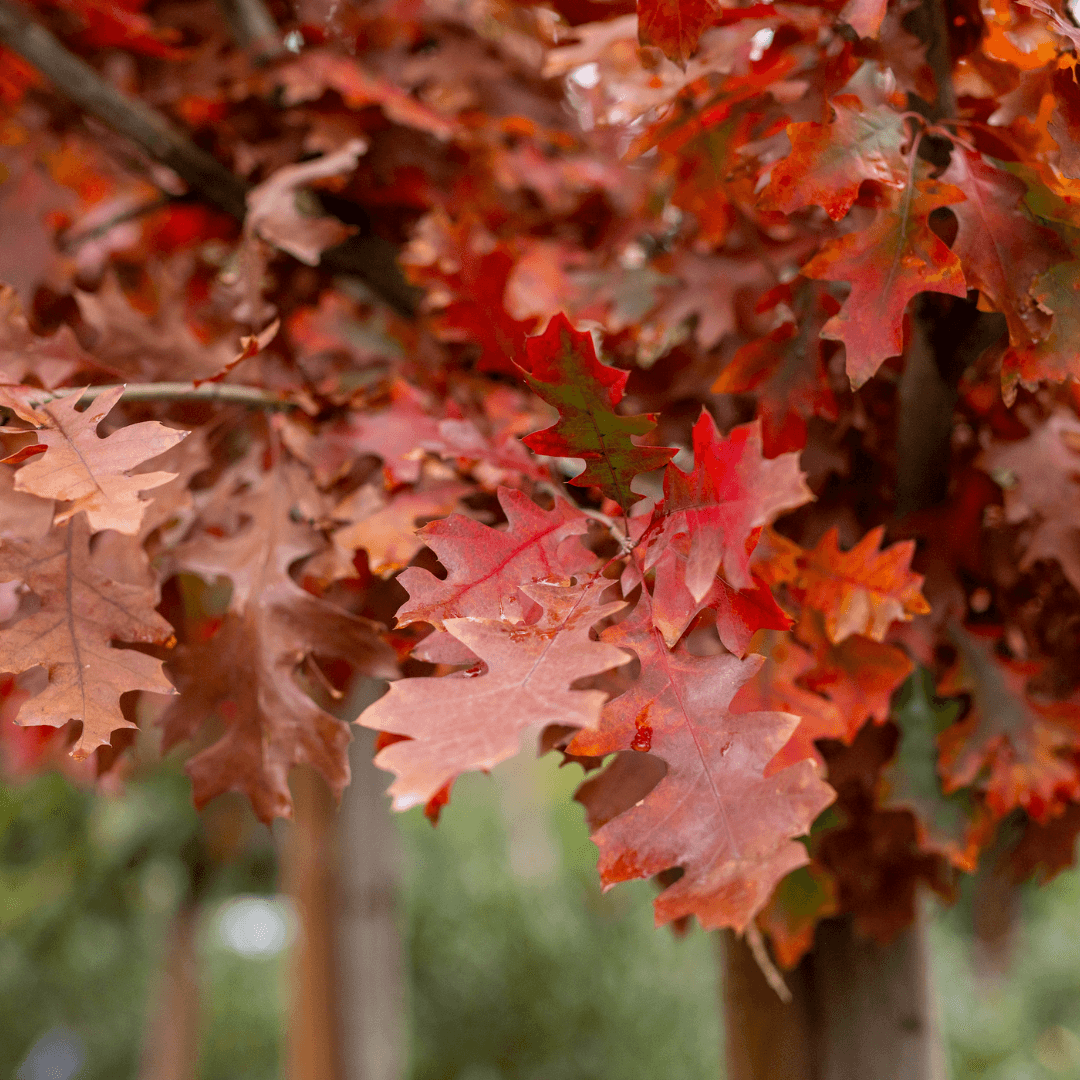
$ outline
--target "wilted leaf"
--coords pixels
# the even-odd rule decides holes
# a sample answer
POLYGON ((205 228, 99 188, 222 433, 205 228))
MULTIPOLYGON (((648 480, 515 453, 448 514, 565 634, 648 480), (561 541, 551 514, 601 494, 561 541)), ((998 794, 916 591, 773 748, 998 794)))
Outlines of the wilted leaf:
POLYGON ((247 795, 261 820, 290 815, 292 804, 287 781, 292 765, 306 763, 319 770, 337 796, 348 781, 348 727, 318 707, 295 681, 298 670, 313 655, 345 660, 357 671, 383 678, 396 674, 392 651, 379 639, 378 627, 304 591, 289 576, 290 565, 321 547, 323 542, 298 511, 310 494, 308 483, 297 467, 285 462, 247 487, 244 473, 225 477, 220 499, 248 523, 232 536, 196 535, 172 554, 178 568, 209 578, 228 577, 232 584, 229 615, 218 635, 204 643, 182 647, 172 667, 181 695, 163 719, 168 746, 194 735, 214 714, 225 724, 225 734, 215 744, 193 756, 188 765, 200 805, 223 791, 238 790, 247 795))
POLYGON ((363 140, 351 140, 338 150, 309 162, 284 166, 248 193, 246 227, 269 243, 293 255, 302 262, 312 266, 317 266, 323 251, 345 240, 356 230, 335 218, 318 212, 316 203, 313 213, 303 214, 297 203, 300 192, 314 181, 323 180, 354 171, 358 160, 368 147, 363 140))

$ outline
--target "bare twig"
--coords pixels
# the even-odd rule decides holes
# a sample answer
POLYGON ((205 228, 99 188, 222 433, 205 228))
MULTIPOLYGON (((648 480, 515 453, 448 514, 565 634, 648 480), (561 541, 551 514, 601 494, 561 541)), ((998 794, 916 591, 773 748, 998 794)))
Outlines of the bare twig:
MULTIPOLYGON (((69 51, 52 33, 29 18, 12 0, 0 0, 0 43, 23 57, 51 80, 57 90, 91 116, 135 142, 151 156, 176 172, 193 192, 242 222, 245 216, 248 185, 210 154, 200 148, 166 117, 143 103, 123 95, 84 61, 69 51)), ((417 307, 417 291, 406 282, 396 262, 395 251, 389 243, 376 235, 359 235, 323 253, 321 265, 332 272, 355 275, 398 313, 411 318, 417 307)))
POLYGON ((236 43, 243 49, 248 50, 257 63, 265 63, 284 54, 285 50, 279 30, 272 16, 262 0, 217 0, 217 4, 229 26, 236 43))
MULTIPOLYGON (((143 401, 196 400, 216 401, 225 404, 239 404, 262 409, 289 409, 298 407, 297 403, 271 391, 256 387, 236 384, 206 383, 158 382, 139 384, 124 384, 123 400, 131 402, 143 401)), ((62 397, 78 395, 82 402, 90 402, 107 391, 115 389, 116 385, 100 385, 87 388, 61 388, 51 391, 42 390, 40 396, 31 397, 30 403, 37 406, 62 397)))
POLYGON ((751 921, 747 926, 744 935, 746 941, 758 966, 767 982, 781 1000, 786 1004, 792 1002, 792 994, 779 971, 769 955, 760 931, 755 923, 751 921))
POLYGON ((83 244, 102 236, 118 226, 166 207, 176 200, 172 196, 164 195, 123 211, 80 233, 61 232, 57 237, 57 243, 61 250, 68 253, 74 252, 83 244))

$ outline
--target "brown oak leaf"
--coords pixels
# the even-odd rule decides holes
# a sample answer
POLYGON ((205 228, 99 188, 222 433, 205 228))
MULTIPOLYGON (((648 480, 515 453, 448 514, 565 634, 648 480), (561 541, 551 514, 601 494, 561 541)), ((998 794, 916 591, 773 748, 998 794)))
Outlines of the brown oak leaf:
POLYGON ((124 387, 117 387, 102 393, 82 412, 77 411, 78 393, 38 405, 39 443, 47 448, 45 453, 37 455, 20 469, 15 478, 15 490, 71 503, 56 514, 56 524, 61 524, 80 512, 85 512, 92 532, 108 529, 131 535, 139 531, 148 503, 139 498, 140 493, 168 483, 177 474, 165 472, 132 473, 135 467, 169 450, 189 434, 152 421, 126 426, 101 439, 96 428, 123 396, 124 387))
POLYGON ((262 821, 292 813, 287 777, 293 764, 307 763, 321 772, 335 795, 348 783, 347 726, 316 705, 294 680, 298 667, 313 655, 346 660, 357 670, 376 677, 391 677, 397 672, 391 649, 379 638, 378 627, 302 590, 287 573, 293 563, 323 546, 321 538, 303 517, 303 506, 311 496, 310 485, 297 465, 285 461, 249 486, 244 471, 226 477, 221 497, 245 523, 233 536, 219 537, 204 533, 182 544, 172 555, 177 568, 208 578, 228 577, 233 584, 229 614, 218 634, 203 644, 183 647, 171 667, 182 695, 163 718, 168 746, 191 736, 215 713, 227 728, 221 739, 192 758, 188 766, 200 805, 223 791, 244 791, 262 821))
POLYGON ((22 706, 19 723, 60 727, 73 719, 83 726, 72 752, 81 758, 109 742, 112 732, 135 726, 120 712, 120 695, 137 689, 169 694, 173 688, 163 674, 161 662, 136 650, 115 647, 114 642, 160 644, 172 639, 172 627, 153 609, 157 599, 154 590, 110 580, 95 564, 89 550, 90 530, 82 514, 55 526, 43 540, 4 542, 0 547, 0 580, 20 580, 40 599, 40 609, 0 631, 0 670, 20 673, 41 665, 49 679, 46 687, 22 706))

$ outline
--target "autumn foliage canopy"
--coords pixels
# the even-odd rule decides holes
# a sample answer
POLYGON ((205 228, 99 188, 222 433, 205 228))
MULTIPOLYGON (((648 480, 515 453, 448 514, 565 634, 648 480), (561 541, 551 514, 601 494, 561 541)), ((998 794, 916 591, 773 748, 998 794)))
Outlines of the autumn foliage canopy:
POLYGON ((6 416, 0 470, 0 748, 12 772, 59 763, 77 777, 119 782, 136 730, 186 750, 196 803, 239 790, 263 820, 290 813, 289 769, 313 765, 337 794, 347 785, 349 728, 334 707, 358 676, 391 681, 358 722, 373 730, 395 808, 444 809, 457 777, 539 748, 588 773, 578 793, 594 835, 603 884, 658 877, 657 920, 766 931, 782 965, 798 960, 819 918, 842 911, 883 941, 908 922, 920 880, 945 895, 984 858, 1018 878, 1051 874, 1069 862, 1080 819, 1080 35, 1066 7, 1034 0, 824 0, 720 5, 698 0, 394 0, 270 3, 271 35, 245 36, 213 2, 42 0, 2 5, 215 160, 241 194, 241 211, 81 108, 77 90, 0 38, 0 403, 6 416))

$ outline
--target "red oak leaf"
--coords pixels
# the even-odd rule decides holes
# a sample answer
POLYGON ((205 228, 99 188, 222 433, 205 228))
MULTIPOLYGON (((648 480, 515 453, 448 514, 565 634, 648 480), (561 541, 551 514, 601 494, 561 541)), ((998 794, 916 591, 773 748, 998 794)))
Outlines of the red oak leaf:
POLYGON ((818 283, 805 282, 792 299, 792 319, 782 323, 767 336, 740 347, 712 387, 712 393, 756 392, 765 453, 772 458, 786 451, 800 450, 806 443, 806 420, 813 415, 835 421, 839 414, 837 402, 830 387, 821 332, 826 320, 837 311, 839 306, 818 283))
POLYGON ((916 546, 913 540, 899 542, 882 551, 878 549, 885 531, 882 526, 872 530, 855 546, 845 553, 839 549, 838 530, 834 527, 827 532, 812 551, 805 551, 774 532, 768 536, 771 553, 768 565, 763 562, 755 564, 755 569, 770 585, 784 581, 791 586, 805 606, 822 613, 828 638, 839 643, 852 634, 862 634, 880 643, 894 620, 908 621, 916 615, 928 613, 930 608, 920 591, 924 578, 908 569, 916 546))
POLYGON ((719 16, 719 6, 707 0, 638 0, 638 31, 641 45, 658 47, 672 61, 684 67, 687 61, 696 50, 702 32, 717 21, 719 16))
POLYGON ((1067 702, 1037 703, 1027 693, 1027 683, 1041 668, 1037 663, 1002 660, 995 655, 992 644, 956 627, 949 634, 957 650, 957 661, 938 686, 939 695, 968 694, 972 705, 965 719, 947 728, 939 737, 940 758, 939 767, 947 793, 970 785, 984 791, 988 807, 998 818, 1021 806, 1036 820, 1043 822, 1061 812, 1067 802, 1080 799, 1080 778, 1074 753, 1080 745, 1080 708, 1067 702))
POLYGON ((711 415, 704 409, 693 430, 694 468, 690 474, 670 464, 664 473, 664 499, 655 509, 648 539, 647 568, 656 564, 669 545, 686 549, 685 585, 696 601, 705 599, 719 570, 733 589, 754 588, 748 565, 760 529, 782 513, 813 499, 794 452, 769 460, 763 456, 760 420, 734 428, 727 438, 722 438, 711 415))
POLYGON ((568 748, 573 753, 597 756, 633 747, 647 749, 667 763, 667 774, 642 800, 605 824, 593 837, 600 851, 599 868, 604 885, 653 875, 680 866, 685 873, 654 902, 657 924, 694 914, 705 928, 729 926, 741 931, 767 901, 779 879, 808 860, 805 848, 791 838, 808 831, 813 819, 834 798, 831 789, 818 778, 814 764, 805 761, 767 777, 767 765, 790 736, 798 718, 778 712, 732 714, 729 706, 734 695, 763 662, 759 657, 693 656, 681 645, 669 652, 652 623, 645 603, 627 620, 603 631, 601 641, 635 651, 641 663, 641 675, 629 690, 605 705, 600 729, 580 731, 568 748))
POLYGON ((970 873, 976 869, 979 851, 986 839, 986 815, 967 791, 943 792, 938 772, 938 738, 955 720, 960 711, 959 702, 936 700, 932 675, 921 667, 905 684, 898 695, 891 716, 900 732, 897 756, 882 772, 881 778, 885 793, 881 801, 882 806, 907 808, 914 814, 920 835, 920 846, 926 850, 939 852, 960 870, 970 873))
POLYGON ((1080 260, 1057 265, 1036 278, 1030 289, 1030 294, 1042 310, 1053 316, 1049 329, 1042 338, 1034 343, 1015 345, 1006 353, 1002 363, 1002 389, 1007 405, 1014 400, 1018 383, 1028 389, 1035 390, 1042 381, 1055 382, 1080 379, 1080 365, 1076 345, 1080 329, 1080 260))
POLYGON ((964 297, 967 290, 959 259, 929 227, 928 219, 932 210, 962 201, 965 195, 959 188, 932 180, 923 180, 891 195, 889 205, 879 210, 871 227, 830 241, 801 271, 805 276, 822 280, 851 282, 851 291, 840 312, 826 323, 821 336, 845 343, 847 374, 856 389, 874 375, 883 361, 902 352, 902 322, 906 305, 917 294, 928 290, 964 297))
POLYGON ((901 151, 908 138, 903 119, 898 113, 882 104, 866 109, 854 95, 841 95, 831 101, 835 116, 830 124, 809 122, 790 124, 786 130, 792 146, 791 154, 772 166, 769 185, 762 196, 761 205, 764 209, 781 211, 788 214, 807 206, 822 206, 833 220, 839 220, 847 214, 858 195, 861 182, 869 180, 898 189, 905 185, 907 166, 901 151))
POLYGON ((540 508, 521 492, 501 487, 497 494, 508 524, 502 531, 457 514, 423 527, 417 534, 439 559, 448 572, 442 581, 420 567, 407 567, 397 579, 410 595, 397 614, 399 626, 421 621, 443 628, 447 619, 474 617, 518 621, 535 612, 535 607, 518 587, 535 583, 568 584, 572 576, 596 564, 596 558, 575 539, 585 533, 589 519, 565 500, 557 500, 550 512, 540 508))
POLYGON ((629 656, 618 647, 589 639, 592 625, 623 607, 622 602, 602 603, 601 598, 612 582, 597 578, 576 585, 531 584, 517 587, 540 608, 540 617, 533 623, 479 617, 445 618, 445 630, 484 662, 465 671, 438 678, 410 678, 393 683, 387 694, 363 713, 358 722, 375 729, 409 737, 385 747, 376 757, 376 764, 398 775, 389 790, 396 810, 426 803, 462 772, 490 768, 517 753, 527 732, 537 736, 548 723, 588 727, 598 722, 605 696, 601 690, 571 690, 574 682, 628 662, 629 656))
POLYGON ((1037 874, 1038 883, 1043 884, 1053 879, 1060 872, 1075 865, 1077 849, 1077 837, 1080 832, 1080 805, 1072 804, 1059 815, 1044 823, 1039 823, 1029 819, 1025 822, 1023 835, 1008 857, 1009 867, 1015 880, 1023 881, 1037 874))
POLYGON ((1006 316, 1011 344, 1020 348, 1041 336, 1040 313, 1034 311, 1028 292, 1033 280, 1056 263, 1068 260, 1069 252, 1052 230, 1035 224, 1019 206, 1028 191, 1024 181, 991 165, 985 158, 958 145, 953 147, 950 164, 941 179, 962 189, 967 199, 951 207, 959 226, 951 249, 959 257, 969 288, 977 288, 992 306, 1006 316))
POLYGON ((664 550, 656 564, 652 600, 654 625, 662 634, 667 645, 672 648, 701 610, 712 608, 716 613, 717 630, 721 641, 730 652, 743 657, 749 649, 754 634, 761 629, 783 630, 791 626, 791 620, 777 603, 768 587, 754 578, 750 588, 736 590, 720 577, 716 577, 708 593, 699 601, 694 600, 685 583, 687 558, 673 546, 664 550))
POLYGON ((803 676, 805 685, 829 698, 838 708, 843 718, 849 743, 869 717, 881 724, 888 718, 892 694, 911 673, 915 666, 908 656, 897 647, 855 634, 846 637, 837 645, 827 637, 822 616, 815 611, 806 611, 795 632, 801 641, 813 650, 816 665, 803 676))
POLYGON ((1075 68, 1072 63, 1067 62, 1054 69, 1051 78, 1054 100, 1054 110, 1047 124, 1047 132, 1059 148, 1058 166, 1064 176, 1071 178, 1080 178, 1080 83, 1076 80, 1075 68))
POLYGON ((439 306, 432 316, 436 332, 445 341, 470 342, 479 347, 478 365, 481 370, 518 374, 514 363, 521 355, 528 334, 536 328, 538 320, 532 315, 518 320, 506 308, 507 285, 516 261, 515 254, 507 244, 498 242, 467 220, 455 223, 439 211, 422 220, 402 260, 416 282, 429 288, 430 302, 439 306))
POLYGON ((766 906, 758 916, 759 926, 769 935, 776 961, 781 968, 788 970, 794 969, 804 955, 812 949, 815 930, 818 922, 839 911, 836 881, 829 872, 814 862, 793 871, 780 882, 766 906))
POLYGON ((587 466, 569 482, 579 486, 595 486, 625 510, 642 497, 629 487, 635 476, 664 466, 677 453, 674 448, 636 445, 631 438, 652 432, 656 424, 652 415, 624 416, 614 411, 622 398, 629 373, 600 363, 590 333, 576 331, 564 314, 555 315, 543 334, 529 338, 525 343, 526 381, 536 394, 559 410, 560 420, 553 426, 526 436, 524 442, 536 453, 552 456, 583 458, 587 466))
POLYGON ((1068 581, 1080 592, 1080 485, 1077 478, 1080 473, 1080 422, 1070 413, 1060 411, 1053 414, 1025 439, 1007 443, 994 443, 978 458, 978 464, 1004 487, 1005 517, 1011 523, 1029 522, 1031 529, 1020 539, 1024 551, 1019 567, 1026 571, 1041 559, 1058 561, 1068 581))
POLYGON ((838 706, 826 698, 803 687, 798 681, 814 666, 814 656, 796 642, 790 633, 773 633, 762 635, 764 639, 756 643, 755 651, 766 658, 753 677, 741 686, 730 704, 733 712, 775 711, 791 713, 799 717, 799 723, 792 735, 769 765, 769 772, 775 772, 803 760, 812 759, 824 768, 824 761, 814 744, 817 739, 836 739, 849 742, 858 729, 850 730, 838 706))

